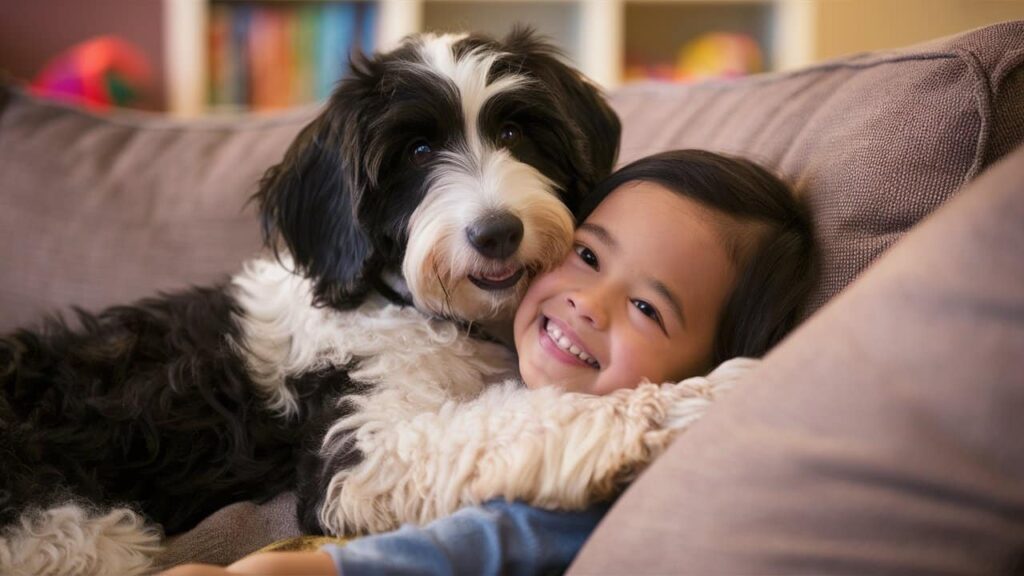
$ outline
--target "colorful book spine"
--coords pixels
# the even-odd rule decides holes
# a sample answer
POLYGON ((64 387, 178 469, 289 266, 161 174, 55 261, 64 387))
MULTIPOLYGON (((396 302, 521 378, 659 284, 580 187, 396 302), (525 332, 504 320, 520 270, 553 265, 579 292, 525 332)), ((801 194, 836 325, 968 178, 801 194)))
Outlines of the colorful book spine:
POLYGON ((322 6, 321 27, 321 41, 318 52, 318 67, 316 98, 322 100, 328 97, 339 79, 349 72, 349 53, 356 34, 356 27, 358 14, 352 2, 333 2, 322 6))
POLYGON ((215 107, 229 104, 231 100, 226 92, 226 81, 229 56, 227 46, 230 39, 230 12, 224 5, 212 5, 210 10, 209 21, 208 61, 209 77, 209 84, 208 103, 215 107))
POLYGON ((231 11, 231 27, 229 47, 230 51, 227 83, 230 88, 230 103, 237 107, 247 106, 251 101, 251 72, 248 64, 250 60, 248 41, 249 29, 251 25, 251 9, 243 4, 243 6, 233 7, 231 11))
POLYGON ((370 54, 375 50, 376 44, 376 32, 379 7, 376 2, 359 2, 360 13, 358 19, 360 25, 359 40, 358 48, 365 54, 370 54))
POLYGON ((349 56, 354 51, 372 52, 375 48, 379 6, 374 0, 282 2, 251 0, 246 2, 211 2, 209 17, 209 102, 212 107, 262 110, 294 106, 327 98, 339 80, 349 73, 349 56))
POLYGON ((295 74, 293 78, 293 99, 298 102, 309 102, 316 99, 317 50, 321 29, 319 25, 320 9, 314 5, 303 5, 295 11, 295 28, 296 33, 293 39, 293 58, 295 74))

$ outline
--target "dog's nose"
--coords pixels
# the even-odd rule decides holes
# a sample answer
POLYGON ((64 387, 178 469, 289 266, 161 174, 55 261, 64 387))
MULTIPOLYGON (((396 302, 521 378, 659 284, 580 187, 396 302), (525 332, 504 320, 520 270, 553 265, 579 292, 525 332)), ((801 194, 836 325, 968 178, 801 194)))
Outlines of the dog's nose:
POLYGON ((513 214, 506 212, 488 214, 475 222, 467 229, 467 235, 470 243, 482 256, 493 259, 504 259, 515 253, 522 241, 524 228, 521 220, 513 214))

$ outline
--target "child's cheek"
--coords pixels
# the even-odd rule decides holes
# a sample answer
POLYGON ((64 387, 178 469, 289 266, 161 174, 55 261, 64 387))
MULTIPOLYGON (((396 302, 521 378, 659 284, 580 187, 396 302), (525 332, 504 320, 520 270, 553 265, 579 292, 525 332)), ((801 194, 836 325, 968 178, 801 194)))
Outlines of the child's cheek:
MULTIPOLYGON (((618 361, 619 370, 616 376, 616 388, 634 388, 645 379, 654 382, 659 382, 666 376, 666 372, 660 348, 654 343, 633 335, 626 341, 619 340, 618 345, 618 350, 615 356, 618 361)), ((666 358, 672 355, 666 353, 666 358)))
POLYGON ((517 347, 521 345, 521 340, 525 335, 525 333, 540 314, 540 307, 545 297, 545 289, 550 273, 546 273, 539 276, 531 283, 522 299, 514 317, 513 326, 515 343, 517 347))
POLYGON ((523 300, 524 304, 528 303, 536 305, 546 299, 551 297, 556 289, 559 283, 557 279, 559 275, 558 269, 542 274, 535 279, 528 288, 523 300))

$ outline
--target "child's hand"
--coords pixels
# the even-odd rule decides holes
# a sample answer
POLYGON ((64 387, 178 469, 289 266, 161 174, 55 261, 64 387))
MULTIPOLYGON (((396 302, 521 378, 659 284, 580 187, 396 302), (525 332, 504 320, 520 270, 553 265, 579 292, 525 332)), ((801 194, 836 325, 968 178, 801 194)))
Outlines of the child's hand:
POLYGON ((269 552, 247 556, 225 568, 211 565, 195 564, 182 565, 161 573, 159 576, 237 576, 241 575, 278 576, 339 576, 331 557, 323 552, 269 552))

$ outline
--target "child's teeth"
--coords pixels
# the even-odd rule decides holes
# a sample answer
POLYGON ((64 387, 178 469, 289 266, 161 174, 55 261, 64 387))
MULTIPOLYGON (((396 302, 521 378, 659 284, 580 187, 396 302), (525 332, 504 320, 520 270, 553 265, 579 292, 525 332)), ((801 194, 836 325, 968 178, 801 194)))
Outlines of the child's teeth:
POLYGON ((548 322, 546 330, 552 340, 559 348, 576 356, 588 364, 596 367, 596 362, 591 356, 575 345, 552 323, 548 322))

